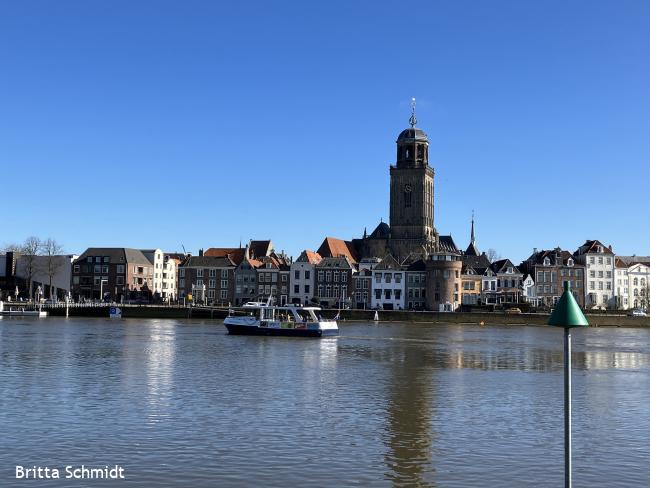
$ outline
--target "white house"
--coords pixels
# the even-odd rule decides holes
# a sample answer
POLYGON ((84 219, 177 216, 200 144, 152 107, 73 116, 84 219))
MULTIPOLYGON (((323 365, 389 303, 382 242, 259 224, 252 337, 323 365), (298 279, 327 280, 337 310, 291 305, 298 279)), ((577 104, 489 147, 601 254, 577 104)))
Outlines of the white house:
POLYGON ((536 290, 535 282, 531 274, 526 273, 522 280, 522 296, 524 301, 531 304, 536 306, 538 304, 538 300, 536 290))
POLYGON ((290 283, 289 298, 291 303, 298 304, 309 304, 315 293, 315 266, 321 262, 322 258, 318 253, 308 250, 304 250, 300 255, 297 260, 292 263, 290 267, 290 283))
POLYGON ((378 264, 374 267, 373 271, 371 303, 372 308, 378 308, 388 310, 403 310, 405 307, 405 293, 406 281, 405 276, 406 270, 389 254, 378 264))
POLYGON ((615 266, 615 256, 610 246, 606 247, 599 240, 587 240, 583 245, 578 248, 574 254, 576 261, 585 266, 585 308, 616 308, 615 289, 615 280, 614 276, 615 266))

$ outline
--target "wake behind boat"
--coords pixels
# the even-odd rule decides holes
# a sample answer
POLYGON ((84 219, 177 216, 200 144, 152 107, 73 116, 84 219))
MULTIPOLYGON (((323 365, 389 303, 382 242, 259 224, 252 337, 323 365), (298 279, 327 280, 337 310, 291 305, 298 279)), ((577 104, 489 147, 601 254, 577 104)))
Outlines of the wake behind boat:
POLYGON ((315 313, 322 310, 318 307, 275 306, 258 303, 244 305, 245 309, 250 310, 250 315, 238 316, 231 312, 224 322, 230 335, 255 335, 301 337, 318 337, 337 336, 339 332, 336 319, 323 319, 315 313))

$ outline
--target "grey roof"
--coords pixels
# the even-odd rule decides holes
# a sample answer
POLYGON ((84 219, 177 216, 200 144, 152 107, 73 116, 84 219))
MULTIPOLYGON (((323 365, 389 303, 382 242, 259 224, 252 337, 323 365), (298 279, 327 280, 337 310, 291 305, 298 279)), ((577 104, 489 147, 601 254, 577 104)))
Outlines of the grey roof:
POLYGON ((350 261, 344 256, 340 256, 338 257, 325 257, 314 267, 319 268, 352 268, 350 261))
POLYGON ((428 142, 428 138, 425 132, 419 128, 411 127, 413 128, 408 128, 402 131, 399 135, 397 141, 398 142, 423 141, 428 142))
POLYGON ((479 252, 474 242, 470 242, 465 252, 465 255, 470 256, 479 256, 479 252))
POLYGON ((389 254, 383 258, 380 263, 377 264, 374 269, 377 270, 401 270, 402 268, 395 258, 389 254))
POLYGON ((235 267, 234 263, 231 259, 227 257, 203 256, 190 256, 182 263, 181 267, 202 267, 211 268, 209 267, 218 268, 235 267))
POLYGON ((369 237, 372 239, 379 239, 377 238, 383 239, 388 238, 390 235, 390 228, 388 224, 384 222, 380 222, 380 223, 370 235, 369 237))
POLYGON ((648 264, 650 263, 650 256, 639 256, 634 255, 630 256, 616 256, 621 260, 625 263, 625 264, 629 266, 630 265, 639 263, 648 264))
POLYGON ((128 248, 92 247, 83 252, 76 261, 81 261, 90 256, 108 257, 111 263, 123 263, 152 264, 141 251, 137 249, 128 248))
POLYGON ((447 252, 454 252, 458 253, 459 251, 451 235, 445 236, 440 234, 439 238, 440 250, 447 252))
POLYGON ((500 259, 502 260, 495 261, 492 265, 491 267, 494 272, 499 273, 505 268, 509 266, 513 267, 514 274, 515 273, 520 273, 520 271, 517 266, 516 266, 508 259, 500 259))
POLYGON ((483 269, 489 268, 491 264, 489 260, 485 254, 483 254, 476 256, 468 255, 464 255, 462 259, 464 267, 467 267, 475 269, 478 272, 479 269, 483 269))

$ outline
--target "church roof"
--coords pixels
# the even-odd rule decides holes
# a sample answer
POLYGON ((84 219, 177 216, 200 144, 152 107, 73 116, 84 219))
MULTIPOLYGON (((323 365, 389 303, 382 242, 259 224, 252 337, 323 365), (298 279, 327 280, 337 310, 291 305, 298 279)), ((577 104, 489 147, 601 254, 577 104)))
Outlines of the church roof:
POLYGON ((421 129, 414 127, 403 130, 399 135, 397 140, 398 144, 400 142, 421 141, 428 142, 428 138, 425 132, 421 129))
POLYGON ((465 255, 470 256, 479 256, 480 254, 474 242, 470 242, 470 243, 465 252, 465 255))
POLYGON ((369 237, 372 239, 379 239, 377 238, 385 239, 389 238, 390 232, 390 228, 388 224, 384 222, 380 222, 380 223, 370 235, 369 237))

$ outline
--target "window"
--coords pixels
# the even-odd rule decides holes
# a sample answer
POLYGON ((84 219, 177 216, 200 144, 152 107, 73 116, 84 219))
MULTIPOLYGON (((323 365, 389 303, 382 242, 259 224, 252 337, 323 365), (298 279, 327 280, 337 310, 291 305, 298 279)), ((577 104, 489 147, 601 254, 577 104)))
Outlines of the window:
POLYGON ((304 285, 304 292, 306 293, 310 293, 310 285, 304 285))
POLYGON ((94 273, 98 274, 101 273, 101 266, 99 265, 95 265, 94 268, 94 273))
POLYGON ((226 269, 222 269, 221 272, 221 278, 223 279, 227 279, 228 277, 228 270, 226 269))
POLYGON ((395 274, 395 283, 401 283, 401 275, 399 274, 395 274))
POLYGON ((80 271, 80 265, 74 265, 74 273, 79 273, 80 271))
POLYGON ((390 289, 385 289, 384 291, 384 295, 385 299, 390 300, 392 296, 392 290, 390 289))
POLYGON ((226 300, 228 297, 227 293, 229 292, 223 288, 220 293, 220 297, 222 300, 226 300))
POLYGON ((396 300, 400 300, 401 298, 401 290, 397 289, 396 291, 395 289, 395 298, 396 300))
POLYGON ((609 257, 607 258, 606 259, 606 263, 609 265, 611 265, 611 258, 609 257))
POLYGON ((318 296, 323 296, 323 287, 324 286, 320 285, 318 287, 318 296))
POLYGON ((347 272, 343 271, 341 273, 341 282, 347 282, 348 276, 347 272))
POLYGON ((180 278, 179 281, 179 286, 180 288, 184 288, 185 286, 185 280, 184 278, 180 278))
POLYGON ((595 259, 593 256, 589 258, 589 264, 595 264, 595 259))
POLYGON ((392 274, 389 273, 385 273, 384 275, 384 279, 386 283, 391 283, 392 279, 392 274))
POLYGON ((326 271, 325 276, 326 274, 326 282, 330 282, 332 277, 332 272, 330 271, 326 271))
POLYGON ((310 278, 310 272, 309 270, 305 270, 304 273, 304 278, 307 280, 311 279, 310 278))
POLYGON ((209 282, 209 288, 215 288, 216 286, 216 280, 212 279, 210 279, 209 282))
POLYGON ((203 284, 204 284, 202 279, 197 279, 196 281, 196 285, 199 286, 203 286, 203 284))
POLYGON ((117 276, 116 279, 116 285, 123 285, 124 283, 124 276, 117 276))
POLYGON ((197 269, 197 271, 196 276, 200 278, 202 278, 204 273, 204 270, 202 269, 197 269))
POLYGON ((596 274, 595 275, 595 270, 590 270, 589 273, 590 278, 595 278, 596 274))
POLYGON ((319 281, 323 281, 324 279, 324 272, 322 271, 318 271, 318 279, 319 281))
POLYGON ((117 273, 120 274, 124 274, 125 272, 125 266, 122 264, 118 265, 117 266, 117 273))
POLYGON ((300 293, 300 285, 293 285, 293 292, 296 293, 300 293))
POLYGON ((216 269, 210 269, 209 272, 209 277, 212 278, 216 277, 216 269))
POLYGON ((221 288, 224 289, 222 288, 227 288, 228 286, 228 281, 226 280, 221 280, 221 288))
POLYGON ((547 257, 545 257, 543 263, 544 266, 550 266, 551 262, 550 264, 550 259, 547 257))
POLYGON ((299 270, 295 270, 294 273, 294 279, 298 280, 299 278, 300 280, 300 272, 299 270))
POLYGON ((375 276, 375 282, 377 283, 381 283, 381 277, 382 277, 381 273, 376 273, 375 276))
POLYGON ((107 274, 109 271, 109 267, 108 265, 104 265, 103 267, 102 265, 102 272, 103 274, 107 274))
POLYGON ((334 282, 338 282, 339 280, 339 275, 340 275, 339 271, 334 271, 334 282))
POLYGON ((380 300, 381 298, 381 291, 380 289, 376 289, 375 292, 375 298, 376 300, 380 300))
POLYGON ((208 290, 207 297, 210 299, 214 299, 215 295, 215 291, 213 290, 208 290))
POLYGON ((347 295, 347 285, 342 285, 341 288, 341 295, 342 297, 346 297, 347 295))
POLYGON ((598 264, 603 264, 603 257, 599 257, 598 260, 598 264))

